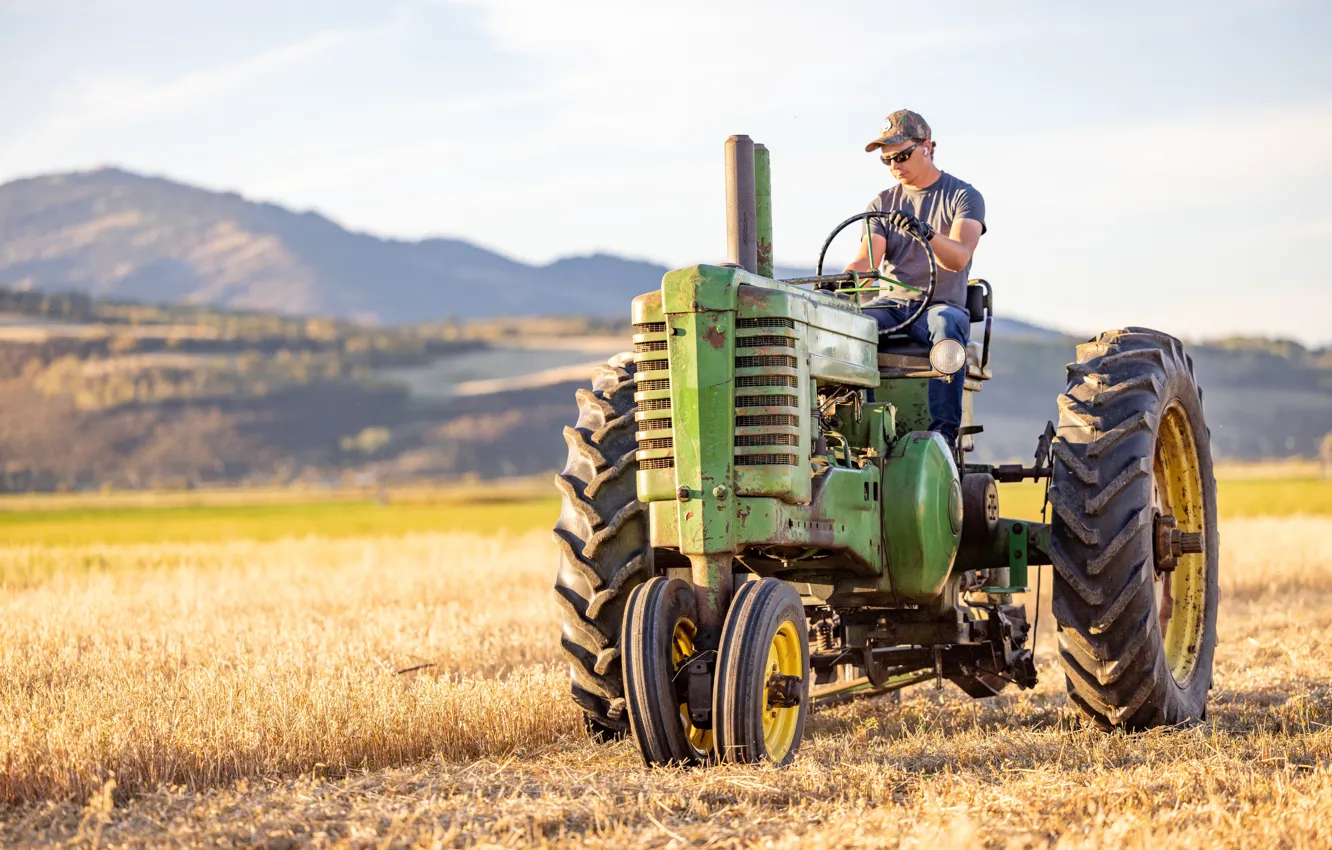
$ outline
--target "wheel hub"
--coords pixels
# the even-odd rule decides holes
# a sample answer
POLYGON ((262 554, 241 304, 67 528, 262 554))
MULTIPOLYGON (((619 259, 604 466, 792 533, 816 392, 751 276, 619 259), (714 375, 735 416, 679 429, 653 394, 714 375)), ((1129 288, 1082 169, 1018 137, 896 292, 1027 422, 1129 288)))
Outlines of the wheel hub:
POLYGON ((1179 529, 1175 516, 1159 514, 1154 517, 1153 536, 1153 547, 1155 558, 1155 568, 1158 573, 1169 572, 1175 569, 1181 556, 1187 554, 1198 554, 1203 552, 1203 534, 1199 532, 1186 532, 1179 529))
POLYGON ((766 685, 769 706, 780 708, 793 708, 800 704, 804 690, 802 677, 794 675, 785 675, 774 671, 767 680, 766 685))

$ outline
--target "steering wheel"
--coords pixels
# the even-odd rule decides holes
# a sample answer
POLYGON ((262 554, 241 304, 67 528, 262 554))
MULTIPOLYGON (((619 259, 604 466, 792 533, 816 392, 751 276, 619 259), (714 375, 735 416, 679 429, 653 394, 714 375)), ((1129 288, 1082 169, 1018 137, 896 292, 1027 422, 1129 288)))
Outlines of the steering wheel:
MULTIPOLYGON (((927 254, 929 265, 929 279, 927 287, 922 293, 922 298, 912 300, 918 301, 918 306, 899 324, 879 331, 880 336, 891 334, 911 325, 928 307, 935 292, 937 280, 937 262, 933 251, 927 240, 922 237, 920 224, 915 218, 903 213, 892 214, 880 211, 868 211, 853 216, 840 223, 826 239, 821 249, 815 275, 822 278, 826 252, 836 237, 847 227, 853 223, 864 220, 868 231, 868 222, 872 219, 881 219, 896 227, 890 219, 900 216, 909 219, 910 224, 901 230, 923 246, 927 254)), ((877 265, 873 273, 876 279, 880 277, 877 265)), ((883 309, 890 305, 883 305, 879 307, 870 307, 866 309, 883 309)), ((873 259, 871 247, 870 259, 873 259)))

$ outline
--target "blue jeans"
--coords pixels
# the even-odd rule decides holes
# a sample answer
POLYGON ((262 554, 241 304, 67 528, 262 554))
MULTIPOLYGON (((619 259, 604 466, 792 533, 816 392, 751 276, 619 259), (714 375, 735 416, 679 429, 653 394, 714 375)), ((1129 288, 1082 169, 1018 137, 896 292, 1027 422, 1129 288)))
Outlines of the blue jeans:
MULTIPOLYGON (((929 306, 922 315, 897 333, 905 333, 913 342, 932 345, 943 339, 953 339, 966 346, 969 340, 970 316, 965 309, 949 304, 937 303, 929 306)), ((965 375, 965 366, 963 371, 953 376, 952 381, 938 378, 928 380, 928 402, 931 421, 929 429, 941 433, 950 444, 955 444, 961 420, 965 375)), ((889 306, 868 310, 869 315, 875 318, 881 330, 895 326, 906 318, 912 307, 889 306)), ((883 299, 875 299, 863 307, 876 307, 880 304, 901 304, 883 299)))

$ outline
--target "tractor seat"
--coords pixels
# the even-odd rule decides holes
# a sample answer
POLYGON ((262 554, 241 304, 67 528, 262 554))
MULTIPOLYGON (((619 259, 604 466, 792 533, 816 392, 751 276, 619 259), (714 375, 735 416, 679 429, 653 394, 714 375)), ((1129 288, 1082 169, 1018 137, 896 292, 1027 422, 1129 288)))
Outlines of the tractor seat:
MULTIPOLYGON (((906 333, 898 332, 879 338, 877 347, 879 368, 883 377, 900 377, 912 372, 924 372, 932 370, 929 360, 930 344, 912 341, 906 333)), ((988 323, 983 342, 973 339, 967 347, 967 358, 966 377, 978 380, 988 380, 991 376, 990 369, 981 367, 989 340, 988 323)), ((966 309, 973 324, 987 321, 986 291, 989 285, 981 281, 972 282, 966 289, 966 309)))
POLYGON ((925 372, 932 369, 929 360, 930 344, 912 341, 904 334, 892 334, 878 338, 878 364, 880 369, 904 370, 925 372))
MULTIPOLYGON (((877 358, 880 371, 884 377, 903 377, 903 373, 932 371, 932 367, 929 361, 930 345, 911 341, 904 336, 891 335, 880 339, 877 358)), ((982 369, 982 343, 978 340, 973 340, 967 346, 967 358, 966 377, 977 380, 988 380, 993 376, 989 367, 982 369)))
POLYGON ((928 359, 930 348, 930 344, 912 341, 906 334, 893 334, 886 336, 880 337, 878 343, 878 354, 889 354, 899 356, 913 356, 928 359))

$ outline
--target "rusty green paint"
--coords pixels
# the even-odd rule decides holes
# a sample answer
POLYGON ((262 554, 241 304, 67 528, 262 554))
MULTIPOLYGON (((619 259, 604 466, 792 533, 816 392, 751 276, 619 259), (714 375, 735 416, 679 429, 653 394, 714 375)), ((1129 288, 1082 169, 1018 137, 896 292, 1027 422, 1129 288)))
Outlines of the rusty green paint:
POLYGON ((756 207, 757 255, 757 274, 771 279, 774 275, 770 153, 764 145, 756 144, 754 151, 754 163, 756 207))
MULTIPOLYGON (((817 547, 850 552, 853 556, 849 574, 870 578, 869 586, 876 590, 887 590, 887 584, 879 581, 883 574, 879 502, 872 497, 875 491, 883 493, 878 466, 869 465, 855 469, 827 469, 818 476, 813 500, 805 504, 794 504, 770 497, 736 497, 730 509, 731 532, 736 552, 759 546, 817 547)), ((654 502, 648 505, 652 546, 677 548, 682 535, 679 524, 683 516, 674 503, 654 502)))
POLYGON ((859 449, 872 449, 876 456, 887 456, 889 443, 896 439, 895 428, 895 410, 891 404, 884 402, 875 402, 863 405, 860 419, 856 420, 854 407, 849 405, 839 406, 836 411, 844 423, 842 431, 853 446, 859 449))
POLYGON ((670 367, 672 421, 680 553, 687 555, 710 555, 735 551, 729 522, 734 490, 733 476, 735 289, 733 270, 706 266, 669 273, 662 280, 670 367))
POLYGON ((737 307, 738 277, 744 273, 732 268, 707 265, 699 265, 669 272, 662 279, 662 303, 665 313, 670 314, 709 311, 735 311, 737 307))
POLYGON ((874 392, 875 401, 891 403, 895 410, 895 436, 900 437, 910 432, 927 430, 931 422, 928 403, 928 380, 919 378, 897 378, 884 380, 874 392))

